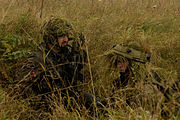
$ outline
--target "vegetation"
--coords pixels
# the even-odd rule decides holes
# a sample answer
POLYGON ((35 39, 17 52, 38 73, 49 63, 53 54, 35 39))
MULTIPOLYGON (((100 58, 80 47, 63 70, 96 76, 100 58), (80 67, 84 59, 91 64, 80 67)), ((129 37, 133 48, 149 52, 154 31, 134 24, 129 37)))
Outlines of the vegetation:
MULTIPOLYGON (((128 41, 134 41, 141 44, 146 49, 152 53, 151 62, 145 65, 134 63, 134 71, 136 74, 134 79, 138 82, 133 91, 131 88, 124 89, 114 96, 119 99, 113 103, 109 102, 109 107, 104 107, 109 112, 105 115, 101 114, 98 116, 89 116, 86 110, 82 113, 76 111, 70 112, 63 108, 63 105, 58 107, 53 111, 53 115, 46 113, 34 113, 28 105, 26 101, 15 100, 7 94, 7 89, 10 89, 12 84, 4 89, 0 86, 0 119, 4 120, 9 119, 17 119, 32 118, 36 119, 40 114, 44 114, 49 118, 54 120, 59 119, 69 120, 70 119, 113 119, 111 120, 121 119, 125 120, 128 119, 147 120, 162 119, 161 114, 163 99, 164 96, 157 90, 157 88, 152 86, 151 82, 153 79, 149 73, 151 69, 155 69, 161 77, 163 81, 163 85, 167 88, 168 85, 171 85, 180 73, 180 52, 180 2, 177 0, 161 0, 157 1, 151 0, 38 0, 0 0, 0 67, 0 71, 8 74, 8 81, 13 81, 13 77, 14 73, 26 58, 31 53, 35 46, 42 41, 42 36, 41 32, 43 23, 52 16, 59 16, 66 19, 71 22, 75 29, 83 33, 86 38, 85 48, 88 53, 87 76, 88 85, 86 87, 89 92, 98 96, 102 99, 106 98, 109 101, 108 97, 112 90, 112 81, 116 76, 116 72, 111 72, 107 73, 106 65, 103 64, 102 57, 103 53, 112 48, 113 44, 121 44, 128 41), (135 96, 134 98, 136 105, 128 106, 125 101, 125 97, 130 94, 135 96), (150 76, 147 80, 146 76, 150 76)), ((172 113, 168 119, 180 119, 180 115, 172 113)), ((170 104, 166 106, 169 111, 176 111, 170 104)))

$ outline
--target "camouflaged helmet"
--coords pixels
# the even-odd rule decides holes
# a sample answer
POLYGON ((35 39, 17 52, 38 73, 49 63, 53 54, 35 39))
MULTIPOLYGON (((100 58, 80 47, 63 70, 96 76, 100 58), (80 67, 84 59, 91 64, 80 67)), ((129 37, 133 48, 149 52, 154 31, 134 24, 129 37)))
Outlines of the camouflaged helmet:
POLYGON ((113 48, 106 53, 105 52, 105 56, 109 59, 111 63, 116 63, 117 59, 120 59, 122 61, 134 61, 142 63, 146 63, 146 62, 150 61, 150 54, 145 53, 144 49, 139 45, 137 43, 133 42, 134 43, 130 43, 121 45, 114 45, 113 48))
POLYGON ((43 39, 47 45, 47 43, 53 44, 52 43, 56 40, 58 40, 58 37, 67 36, 69 40, 72 39, 73 35, 74 33, 75 35, 75 33, 72 27, 67 21, 60 18, 51 18, 48 22, 44 24, 44 32, 43 39))

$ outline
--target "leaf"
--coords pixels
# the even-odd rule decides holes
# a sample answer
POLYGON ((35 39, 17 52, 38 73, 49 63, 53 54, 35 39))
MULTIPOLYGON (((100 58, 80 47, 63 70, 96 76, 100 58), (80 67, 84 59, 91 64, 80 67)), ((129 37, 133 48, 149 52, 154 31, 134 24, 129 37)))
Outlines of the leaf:
POLYGON ((12 51, 13 49, 11 45, 4 42, 2 42, 2 46, 5 47, 5 52, 2 54, 4 55, 12 51))

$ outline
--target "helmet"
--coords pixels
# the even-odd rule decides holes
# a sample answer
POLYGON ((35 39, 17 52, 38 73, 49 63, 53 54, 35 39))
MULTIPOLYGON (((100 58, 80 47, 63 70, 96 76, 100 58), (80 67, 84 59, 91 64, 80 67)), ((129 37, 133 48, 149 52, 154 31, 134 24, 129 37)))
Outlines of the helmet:
POLYGON ((72 39, 73 34, 75 34, 75 33, 72 27, 67 21, 60 18, 53 18, 55 17, 51 18, 48 22, 44 24, 44 30, 43 41, 44 39, 46 46, 47 44, 48 43, 53 44, 53 42, 58 40, 58 37, 67 36, 69 40, 72 39))

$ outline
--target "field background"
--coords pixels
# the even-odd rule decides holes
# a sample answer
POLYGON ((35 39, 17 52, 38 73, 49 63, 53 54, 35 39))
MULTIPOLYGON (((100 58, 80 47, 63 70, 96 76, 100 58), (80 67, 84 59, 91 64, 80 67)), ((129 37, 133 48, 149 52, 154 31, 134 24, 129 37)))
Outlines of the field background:
MULTIPOLYGON (((88 84, 86 88, 89 92, 103 98, 109 94, 111 90, 111 83, 113 78, 112 74, 107 75, 106 71, 107 69, 103 63, 102 58, 103 53, 111 48, 115 44, 120 44, 129 41, 134 41, 142 45, 146 50, 151 52, 152 57, 151 62, 146 65, 142 65, 139 77, 139 89, 143 89, 144 74, 149 72, 150 69, 155 69, 161 77, 163 81, 163 85, 166 87, 169 85, 180 76, 180 28, 180 0, 0 0, 0 71, 7 72, 9 81, 12 81, 14 73, 18 68, 26 57, 30 54, 35 46, 42 41, 41 28, 44 22, 52 16, 57 16, 68 20, 76 30, 82 32, 86 38, 86 43, 84 47, 88 54, 88 63, 85 69, 87 73, 87 82, 88 84)), ((123 100, 123 96, 119 95, 121 102, 117 102, 115 107, 110 107, 106 108, 108 112, 108 117, 101 116, 94 118, 96 117, 89 117, 86 110, 80 115, 77 111, 71 112, 66 111, 62 106, 57 106, 53 115, 48 115, 49 118, 53 119, 83 119, 121 119, 128 120, 126 119, 148 120, 161 119, 160 111, 161 109, 160 105, 163 99, 162 95, 155 87, 154 94, 148 93, 153 91, 147 88, 150 91, 144 93, 145 98, 150 97, 155 105, 144 105, 133 108, 127 106, 123 100)), ((0 119, 5 120, 14 120, 34 117, 35 120, 39 114, 34 112, 27 107, 27 103, 13 100, 4 89, 0 87, 0 119)), ((170 119, 179 119, 176 115, 172 115, 170 119)), ((147 101, 143 104, 149 104, 147 101)))

